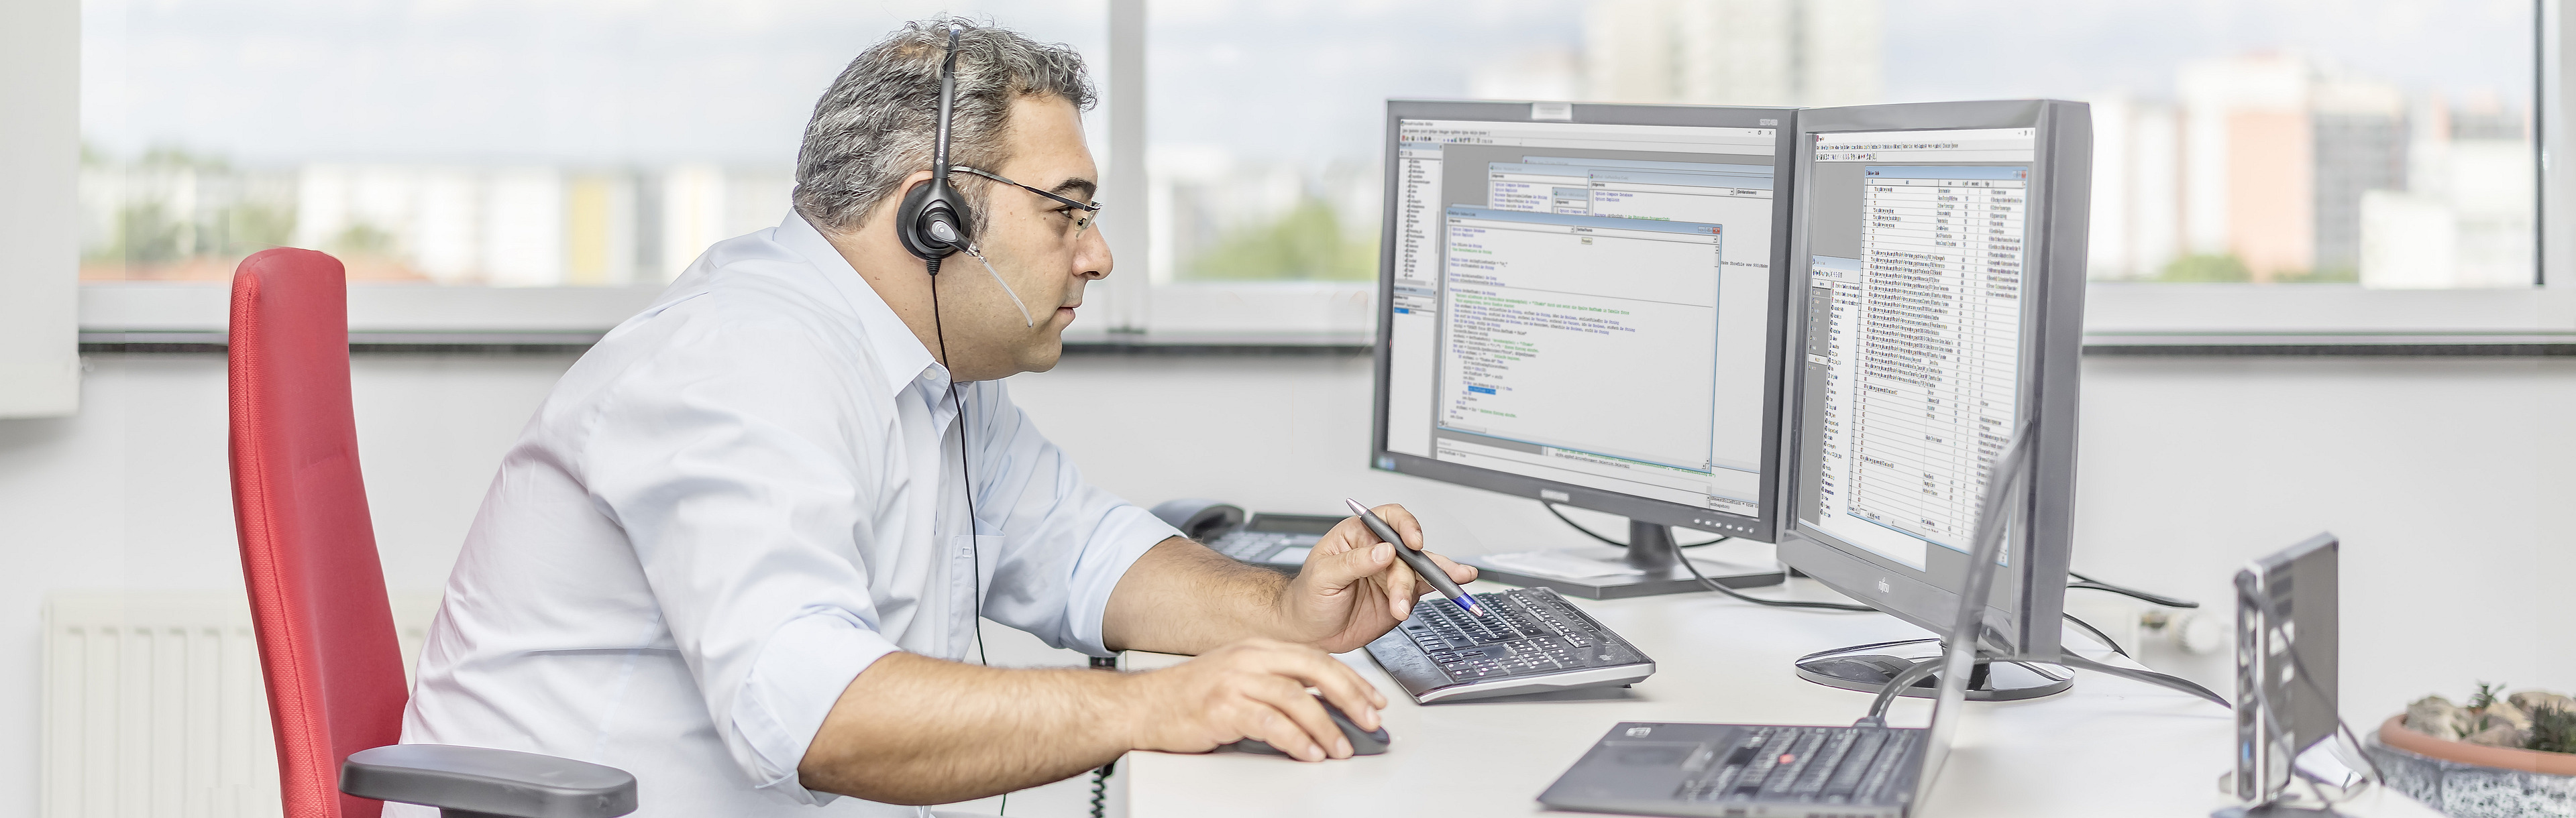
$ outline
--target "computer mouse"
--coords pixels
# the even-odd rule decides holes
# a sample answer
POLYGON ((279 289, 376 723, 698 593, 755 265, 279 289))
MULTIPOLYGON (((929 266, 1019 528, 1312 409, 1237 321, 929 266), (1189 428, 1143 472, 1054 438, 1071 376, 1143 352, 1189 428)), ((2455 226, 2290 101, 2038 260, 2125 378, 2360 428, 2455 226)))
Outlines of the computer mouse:
MULTIPOLYGON (((1391 738, 1383 727, 1373 731, 1363 731, 1342 711, 1321 696, 1316 696, 1317 701, 1351 744, 1354 756, 1383 754, 1391 743, 1391 738)), ((1248 738, 1224 745, 1241 752, 1282 756, 1289 755, 1260 740, 1248 738)))

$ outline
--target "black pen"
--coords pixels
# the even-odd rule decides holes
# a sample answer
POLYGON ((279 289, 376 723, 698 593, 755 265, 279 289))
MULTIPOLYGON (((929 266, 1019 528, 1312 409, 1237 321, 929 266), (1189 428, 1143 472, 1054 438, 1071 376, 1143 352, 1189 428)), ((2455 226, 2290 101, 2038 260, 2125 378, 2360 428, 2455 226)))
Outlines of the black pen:
POLYGON ((1397 555, 1416 573, 1432 584, 1437 591, 1471 615, 1482 617, 1486 615, 1470 594, 1462 589, 1453 581, 1428 557, 1404 544, 1394 530, 1365 506, 1353 499, 1345 498, 1350 510, 1381 540, 1390 544, 1397 555))

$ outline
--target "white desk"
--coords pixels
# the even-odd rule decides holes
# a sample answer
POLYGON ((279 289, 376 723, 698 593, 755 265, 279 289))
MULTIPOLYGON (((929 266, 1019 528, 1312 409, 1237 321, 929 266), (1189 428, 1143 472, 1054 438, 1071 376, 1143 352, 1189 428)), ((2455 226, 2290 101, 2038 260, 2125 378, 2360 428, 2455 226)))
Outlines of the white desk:
MULTIPOLYGON (((1340 656, 1386 693, 1392 704, 1383 717, 1394 743, 1384 755, 1313 764, 1225 751, 1202 755, 1131 753, 1119 765, 1131 818, 1174 818, 1206 816, 1529 815, 1545 812, 1534 798, 1619 720, 1846 725, 1864 713, 1871 696, 1799 680, 1790 663, 1799 656, 1829 648, 1927 635, 1884 615, 1813 612, 1760 607, 1705 593, 1578 604, 1657 660, 1659 672, 1614 700, 1416 705, 1360 650, 1340 656)), ((2217 778, 2230 767, 2233 721, 2228 711, 2183 693, 2081 671, 2073 691, 2023 703, 1968 703, 1954 749, 1922 816, 2202 816, 2229 803, 2217 790, 2217 778)), ((2378 788, 2342 810, 2356 816, 2438 816, 2417 802, 2378 788)), ((1929 716, 1929 702, 1902 698, 1890 714, 1895 726, 1921 726, 1929 716)), ((1131 669, 1165 666, 1183 658, 1131 652, 1131 669)), ((1829 597, 1808 584, 1801 598, 1829 597)), ((1479 582, 1471 591, 1499 590, 1479 582)))

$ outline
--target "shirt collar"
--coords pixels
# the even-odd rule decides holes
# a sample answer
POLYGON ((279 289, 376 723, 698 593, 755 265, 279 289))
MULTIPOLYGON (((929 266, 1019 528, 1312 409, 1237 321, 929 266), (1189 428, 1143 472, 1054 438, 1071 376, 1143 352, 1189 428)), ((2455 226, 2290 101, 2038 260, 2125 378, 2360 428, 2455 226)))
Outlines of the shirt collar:
POLYGON ((901 393, 915 380, 925 380, 932 389, 944 393, 948 374, 922 343, 819 230, 792 209, 774 233, 777 243, 806 258, 844 298, 883 368, 888 392, 901 393))

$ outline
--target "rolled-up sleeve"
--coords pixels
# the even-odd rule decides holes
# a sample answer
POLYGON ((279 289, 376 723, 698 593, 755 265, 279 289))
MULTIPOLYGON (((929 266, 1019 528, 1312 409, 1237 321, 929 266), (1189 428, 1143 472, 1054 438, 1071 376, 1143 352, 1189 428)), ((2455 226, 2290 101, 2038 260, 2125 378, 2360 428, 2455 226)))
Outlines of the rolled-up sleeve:
POLYGON ((1026 414, 1013 404, 1002 382, 977 383, 970 399, 977 446, 979 530, 1001 534, 1001 553, 982 612, 989 619, 1031 633, 1053 647, 1074 649, 1094 656, 1111 656, 1102 632, 1105 610, 1118 581, 1145 551, 1180 532, 1142 509, 1087 482, 1063 451, 1041 434, 1026 414))
POLYGON ((884 436, 868 434, 871 413, 843 382, 798 375, 853 365, 811 345, 809 333, 665 316, 673 350, 622 375, 592 421, 580 468, 593 499, 627 534, 672 640, 694 677, 714 726, 731 757, 755 786, 809 805, 833 798, 803 789, 796 769, 830 708, 858 672, 898 647, 882 633, 864 559, 870 528, 859 523, 877 479, 856 465, 884 444, 884 436), (712 350, 764 349, 756 365, 712 350))

